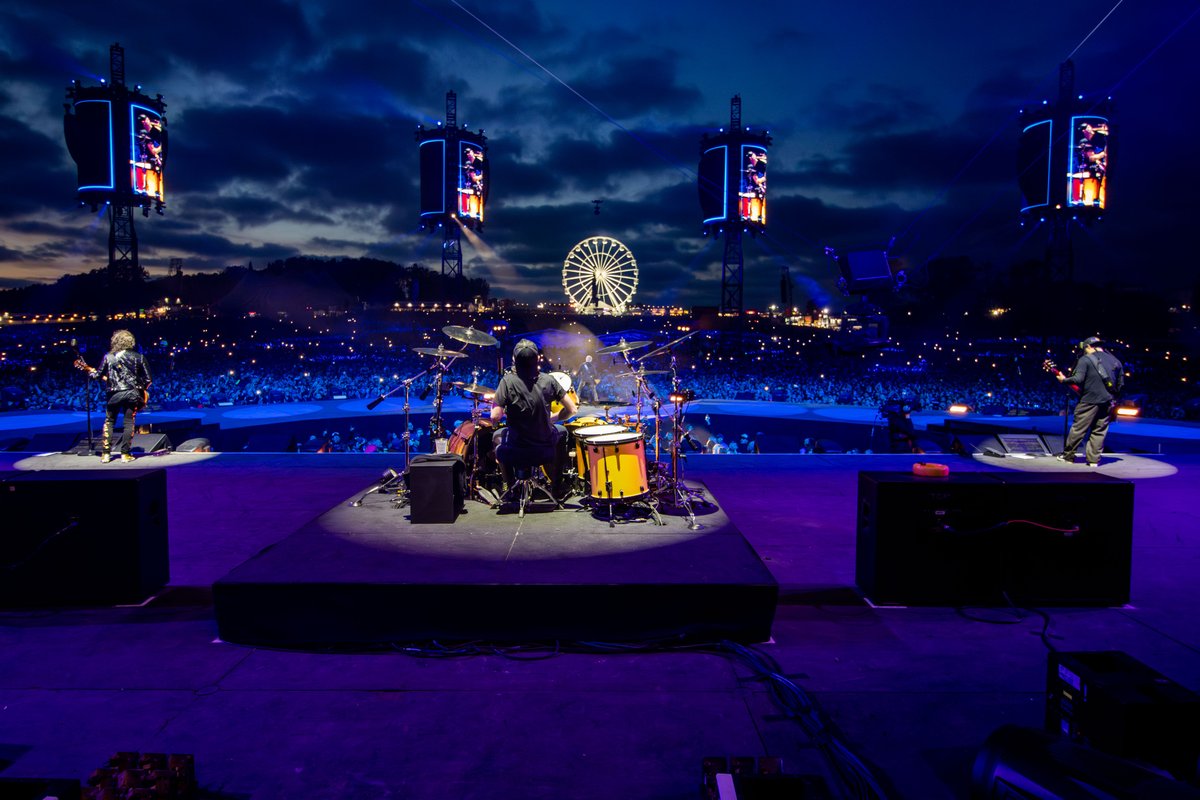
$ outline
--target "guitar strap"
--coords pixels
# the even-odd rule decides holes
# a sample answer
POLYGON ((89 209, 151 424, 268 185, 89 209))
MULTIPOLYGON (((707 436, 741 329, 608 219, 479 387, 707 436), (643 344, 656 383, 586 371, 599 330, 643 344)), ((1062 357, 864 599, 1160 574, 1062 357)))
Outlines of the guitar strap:
POLYGON ((1114 391, 1114 384, 1110 373, 1105 367, 1098 356, 1095 353, 1085 354, 1085 358, 1089 360, 1096 369, 1104 384, 1105 388, 1111 392, 1114 391))

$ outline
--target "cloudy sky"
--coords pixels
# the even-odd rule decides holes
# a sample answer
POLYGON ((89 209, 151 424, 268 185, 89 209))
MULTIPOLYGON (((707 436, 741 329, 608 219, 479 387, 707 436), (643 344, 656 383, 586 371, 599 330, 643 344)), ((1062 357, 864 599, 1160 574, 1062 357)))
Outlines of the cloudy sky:
POLYGON ((1196 271, 1192 231, 1200 208, 1200 112, 1197 102, 1200 2, 1160 1, 865 2, 577 0, 573 2, 414 0, 81 3, 5 3, 0 24, 0 286, 47 280, 105 264, 108 221, 75 204, 75 172, 61 134, 64 87, 73 78, 90 85, 107 76, 109 44, 125 46, 127 82, 164 95, 171 136, 165 217, 137 218, 143 265, 157 275, 177 256, 191 272, 297 255, 373 256, 438 268, 440 242, 418 232, 416 125, 442 120, 446 90, 458 92, 458 122, 487 131, 492 171, 488 223, 478 243, 463 242, 465 272, 489 279, 498 294, 533 299, 560 299, 562 261, 573 244, 591 235, 612 235, 629 245, 641 267, 639 299, 717 304, 722 249, 702 237, 695 174, 700 136, 728 123, 730 96, 742 95, 744 124, 771 131, 769 232, 745 243, 747 305, 765 305, 776 298, 780 265, 790 266, 800 298, 836 296, 835 271, 822 251, 886 245, 916 266, 940 255, 967 255, 1001 266, 1041 252, 1045 239, 1018 226, 1015 166, 1018 108, 1055 96, 1059 63, 1074 52, 1079 91, 1115 98, 1109 215, 1074 239, 1080 272, 1167 289, 1192 284, 1196 271), (601 216, 593 215, 593 198, 604 198, 601 216))

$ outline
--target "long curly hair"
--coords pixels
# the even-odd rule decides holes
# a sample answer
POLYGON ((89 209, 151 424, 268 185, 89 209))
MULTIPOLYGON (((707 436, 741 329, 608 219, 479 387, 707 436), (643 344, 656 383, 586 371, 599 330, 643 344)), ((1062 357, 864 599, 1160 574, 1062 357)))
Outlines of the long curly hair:
POLYGON ((127 330, 121 329, 115 331, 112 335, 110 342, 110 352, 115 354, 121 351, 134 349, 136 345, 135 339, 131 332, 127 330))

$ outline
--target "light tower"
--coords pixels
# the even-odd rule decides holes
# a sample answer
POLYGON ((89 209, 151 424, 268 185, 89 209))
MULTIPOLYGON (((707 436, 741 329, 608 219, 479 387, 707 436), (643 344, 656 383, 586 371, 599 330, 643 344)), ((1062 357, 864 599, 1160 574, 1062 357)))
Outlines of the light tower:
POLYGON ((142 277, 133 210, 140 207, 145 217, 152 206, 161 215, 165 206, 164 169, 168 149, 166 107, 161 94, 152 98, 142 93, 140 84, 131 90, 125 85, 125 52, 118 42, 110 46, 110 80, 89 88, 74 80, 67 88, 68 103, 64 104, 64 133, 68 149, 77 166, 77 192, 80 203, 96 210, 102 205, 107 206, 110 225, 108 271, 116 279, 137 280, 142 277))
POLYGON ((442 275, 456 279, 462 277, 461 225, 473 230, 482 229, 489 187, 490 168, 487 158, 487 139, 482 129, 472 133, 457 123, 456 92, 448 91, 446 95, 445 120, 429 130, 418 124, 415 138, 419 145, 421 202, 420 209, 422 229, 442 232, 442 275))
POLYGON ((743 127, 740 94, 731 99, 729 128, 721 130, 717 136, 704 135, 701 140, 698 187, 705 235, 725 236, 720 303, 720 313, 741 314, 744 310, 742 237, 745 232, 753 236, 766 227, 767 195, 767 155, 772 139, 766 131, 755 132, 749 126, 743 127))
POLYGON ((1098 222, 1107 211, 1109 199, 1109 170, 1113 141, 1109 117, 1112 98, 1088 98, 1076 93, 1074 64, 1069 59, 1060 66, 1058 99, 1020 110, 1023 128, 1018 147, 1018 181, 1023 197, 1022 224, 1049 225, 1045 263, 1051 280, 1069 282, 1074 278, 1074 254, 1071 238, 1073 226, 1098 222))

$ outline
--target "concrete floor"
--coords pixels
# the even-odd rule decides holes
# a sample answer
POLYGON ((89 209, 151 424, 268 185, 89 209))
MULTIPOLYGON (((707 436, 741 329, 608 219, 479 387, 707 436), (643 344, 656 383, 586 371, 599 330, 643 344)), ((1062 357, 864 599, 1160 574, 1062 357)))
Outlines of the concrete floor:
MULTIPOLYGON (((212 580, 365 487, 392 464, 388 455, 169 455, 138 460, 137 468, 160 464, 168 473, 172 586, 147 607, 0 613, 0 777, 51 776, 83 778, 116 750, 194 752, 198 777, 209 796, 237 798, 352 797, 697 798, 702 757, 781 755, 786 772, 831 774, 796 723, 783 717, 746 667, 722 655, 704 652, 564 654, 538 661, 488 656, 430 659, 401 654, 283 652, 217 642, 208 591, 212 580)), ((1003 723, 1042 724, 1046 656, 1039 616, 994 626, 943 608, 871 608, 853 593, 856 482, 858 470, 907 469, 913 456, 719 456, 691 458, 690 475, 704 481, 780 582, 782 594, 771 643, 761 645, 817 702, 856 753, 876 767, 893 797, 926 800, 966 797, 973 756, 989 732, 1003 723)), ((1136 481, 1132 605, 1119 609, 1050 609, 1052 642, 1060 649, 1122 649, 1194 691, 1200 689, 1200 514, 1192 497, 1200 479, 1200 457, 1114 456, 1101 470, 1136 481)), ((87 458, 4 454, 0 469, 99 467, 87 458)), ((955 470, 1086 470, 1041 462, 946 458, 955 470)), ((976 612, 1009 622, 1010 612, 976 612)))

